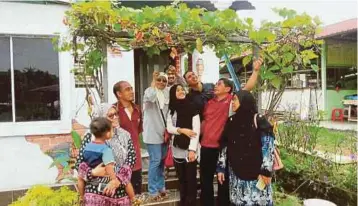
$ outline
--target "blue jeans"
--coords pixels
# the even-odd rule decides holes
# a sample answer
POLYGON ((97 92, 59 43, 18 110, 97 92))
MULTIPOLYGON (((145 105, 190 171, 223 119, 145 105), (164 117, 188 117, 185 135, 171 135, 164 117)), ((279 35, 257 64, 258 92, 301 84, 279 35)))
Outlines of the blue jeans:
POLYGON ((165 144, 147 144, 147 148, 149 155, 149 160, 148 181, 148 190, 150 195, 154 196, 159 194, 160 192, 165 191, 165 186, 164 165, 164 159, 167 152, 167 145, 165 144))

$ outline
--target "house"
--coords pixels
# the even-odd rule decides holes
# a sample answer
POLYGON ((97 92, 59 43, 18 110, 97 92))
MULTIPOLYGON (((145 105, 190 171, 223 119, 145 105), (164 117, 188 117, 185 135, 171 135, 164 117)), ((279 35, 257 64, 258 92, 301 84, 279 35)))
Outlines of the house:
MULTIPOLYGON (((326 26, 323 30, 317 37, 319 39, 323 39, 325 43, 323 45, 321 59, 321 78, 322 100, 322 109, 327 113, 326 118, 330 117, 331 113, 334 108, 343 108, 347 106, 346 101, 348 95, 357 95, 357 27, 358 19, 354 18, 334 24, 326 26)), ((357 121, 357 101, 353 101, 352 104, 348 104, 355 108, 353 112, 353 117, 349 117, 349 120, 357 121)))
MULTIPOLYGON (((58 52, 52 42, 53 38, 67 36, 69 32, 63 22, 64 14, 70 7, 69 0, 56 0, 52 1, 20 1, 16 2, 0 1, 0 134, 0 160, 5 169, 0 169, 0 191, 6 191, 27 188, 35 184, 54 184, 63 177, 63 165, 49 168, 54 159, 47 155, 50 151, 59 150, 65 150, 68 156, 72 154, 72 144, 71 131, 75 130, 81 135, 85 133, 90 121, 88 114, 88 106, 85 100, 86 92, 78 78, 71 71, 75 66, 73 58, 69 52, 58 52)), ((174 61, 170 60, 165 52, 159 56, 149 57, 139 50, 118 53, 108 50, 107 55, 106 79, 108 102, 116 102, 115 97, 112 93, 112 85, 121 80, 125 80, 134 86, 136 94, 136 103, 140 104, 144 89, 149 86, 153 70, 163 70, 168 63, 173 63, 184 73, 185 54, 178 56, 174 61)), ((216 82, 219 77, 219 60, 211 50, 204 48, 204 54, 195 53, 190 56, 190 67, 194 68, 199 61, 202 71, 202 82, 216 82)), ((92 92, 96 103, 100 101, 93 88, 92 92)))

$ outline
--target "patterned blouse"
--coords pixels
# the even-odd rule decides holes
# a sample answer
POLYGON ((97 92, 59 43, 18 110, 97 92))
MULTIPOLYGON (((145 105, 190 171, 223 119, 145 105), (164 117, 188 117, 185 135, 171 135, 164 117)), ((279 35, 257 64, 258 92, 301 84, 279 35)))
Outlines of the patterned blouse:
MULTIPOLYGON (((120 180, 121 184, 117 190, 113 198, 105 197, 102 192, 98 191, 98 187, 99 183, 107 183, 111 180, 107 177, 95 177, 91 175, 91 168, 84 162, 83 153, 84 149, 88 143, 92 141, 92 134, 88 133, 84 136, 79 153, 75 166, 75 170, 76 168, 79 176, 86 180, 85 193, 85 198, 90 196, 92 201, 97 202, 92 205, 99 204, 101 199, 102 201, 106 200, 106 206, 110 202, 115 202, 109 205, 126 205, 125 202, 129 201, 125 190, 125 185, 129 183, 131 178, 132 169, 136 161, 136 157, 134 147, 131 139, 129 133, 121 128, 117 128, 114 137, 107 142, 112 149, 116 162, 116 177, 120 180)), ((87 199, 86 205, 90 200, 87 199)))

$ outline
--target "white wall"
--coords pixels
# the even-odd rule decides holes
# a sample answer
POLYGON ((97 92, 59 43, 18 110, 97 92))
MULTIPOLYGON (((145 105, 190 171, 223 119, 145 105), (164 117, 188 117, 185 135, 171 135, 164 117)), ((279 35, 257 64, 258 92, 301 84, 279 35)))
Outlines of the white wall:
POLYGON ((9 2, 0 2, 0 33, 7 34, 34 34, 41 35, 39 34, 47 35, 57 33, 57 32, 64 33, 67 31, 65 26, 62 22, 64 13, 70 6, 63 5, 47 4, 49 5, 41 4, 36 4, 16 2, 11 3, 9 2))
POLYGON ((203 59, 204 67, 204 72, 202 78, 202 82, 205 83, 216 83, 219 78, 219 59, 213 51, 213 50, 207 47, 204 47, 204 51, 201 55, 198 51, 195 50, 192 56, 192 67, 194 72, 196 72, 196 63, 199 58, 203 59))
POLYGON ((27 142, 24 137, 2 137, 0 140, 0 160, 1 164, 0 175, 0 192, 9 190, 13 189, 17 189, 26 188, 36 184, 54 184, 58 173, 57 167, 49 168, 49 167, 53 161, 50 157, 44 154, 40 149, 39 145, 27 142))
POLYGON ((134 70, 134 54, 133 50, 128 52, 122 52, 121 56, 115 55, 115 56, 108 53, 108 101, 109 103, 113 103, 117 101, 113 93, 113 85, 119 81, 123 81, 121 80, 127 81, 132 85, 134 90, 135 83, 134 70))
MULTIPOLYGON (((309 114, 317 114, 317 105, 319 110, 323 110, 322 103, 322 91, 319 89, 312 89, 306 88, 308 89, 286 89, 283 94, 282 99, 277 108, 277 111, 296 111, 301 117, 301 119, 307 119, 309 116, 309 114)), ((261 96, 262 100, 262 109, 266 109, 269 98, 269 92, 262 92, 261 96)))

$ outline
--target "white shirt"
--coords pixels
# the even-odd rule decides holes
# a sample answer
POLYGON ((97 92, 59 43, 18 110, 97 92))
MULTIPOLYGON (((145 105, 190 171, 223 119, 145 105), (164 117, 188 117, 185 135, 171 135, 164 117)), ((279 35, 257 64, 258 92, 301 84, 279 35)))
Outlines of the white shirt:
POLYGON ((128 108, 125 108, 125 111, 129 119, 130 121, 131 119, 131 115, 132 115, 128 108))
MULTIPOLYGON (((200 145, 199 141, 200 131, 200 117, 201 116, 197 115, 193 117, 192 122, 192 130, 196 133, 195 137, 190 139, 189 149, 185 150, 178 148, 173 146, 173 141, 170 142, 172 149, 174 159, 175 158, 180 159, 184 159, 189 156, 188 155, 188 151, 189 150, 196 151, 196 154, 198 158, 198 161, 200 161, 200 145)), ((177 131, 179 128, 175 126, 177 117, 176 112, 175 112, 173 116, 169 113, 167 117, 167 131, 171 134, 173 134, 172 139, 175 138, 174 135, 179 135, 178 131, 177 131)))

